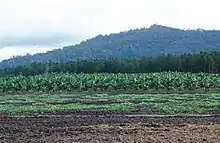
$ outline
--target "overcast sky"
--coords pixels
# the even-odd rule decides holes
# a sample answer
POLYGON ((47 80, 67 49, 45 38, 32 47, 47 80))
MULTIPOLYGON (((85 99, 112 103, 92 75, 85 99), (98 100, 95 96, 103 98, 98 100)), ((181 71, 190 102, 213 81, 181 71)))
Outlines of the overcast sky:
POLYGON ((33 54, 39 52, 44 52, 56 48, 60 48, 66 45, 79 43, 80 41, 99 34, 103 34, 144 27, 148 27, 153 24, 157 24, 186 29, 187 28, 220 29, 220 17, 219 19, 220 10, 219 6, 220 4, 219 0, 0 0, 0 61, 8 58, 14 55, 23 55, 27 53, 33 54))

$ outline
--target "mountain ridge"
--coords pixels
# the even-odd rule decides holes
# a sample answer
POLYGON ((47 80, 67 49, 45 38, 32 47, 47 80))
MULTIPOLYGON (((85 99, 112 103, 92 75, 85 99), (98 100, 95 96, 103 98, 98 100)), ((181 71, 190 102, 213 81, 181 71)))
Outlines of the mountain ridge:
POLYGON ((10 59, 4 60, 0 63, 0 68, 10 68, 33 63, 46 62, 66 62, 74 60, 104 59, 119 58, 132 58, 153 57, 158 56, 162 54, 176 54, 193 53, 216 51, 220 51, 220 30, 206 30, 202 29, 186 30, 160 25, 155 24, 147 28, 143 28, 125 31, 122 32, 103 35, 98 35, 92 38, 83 41, 78 44, 71 46, 66 46, 61 49, 57 49, 44 53, 40 53, 32 55, 18 56, 10 59))

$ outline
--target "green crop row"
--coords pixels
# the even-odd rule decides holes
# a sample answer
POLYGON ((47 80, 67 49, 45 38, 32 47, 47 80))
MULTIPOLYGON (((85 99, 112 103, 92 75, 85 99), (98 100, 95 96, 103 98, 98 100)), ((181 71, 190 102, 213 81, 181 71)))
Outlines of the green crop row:
POLYGON ((154 90, 161 89, 165 89, 170 90, 174 89, 179 90, 188 90, 204 88, 218 88, 220 85, 220 76, 217 74, 195 73, 189 73, 167 72, 160 73, 150 73, 142 74, 144 73, 137 74, 139 73, 131 74, 47 74, 34 76, 30 76, 26 77, 24 76, 4 77, 0 78, 0 93, 15 92, 20 92, 25 91, 23 92, 40 91, 46 92, 59 91, 69 91, 95 89, 93 90, 99 89, 103 90, 108 89, 139 89, 143 90, 156 89, 154 90))

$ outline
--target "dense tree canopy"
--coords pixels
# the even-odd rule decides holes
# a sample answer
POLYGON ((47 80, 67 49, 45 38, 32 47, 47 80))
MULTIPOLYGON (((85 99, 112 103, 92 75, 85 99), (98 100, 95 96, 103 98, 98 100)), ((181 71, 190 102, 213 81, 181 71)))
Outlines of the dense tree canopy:
MULTIPOLYGON (((99 35, 91 39, 84 41, 77 45, 64 47, 63 49, 54 50, 46 53, 42 53, 33 55, 29 55, 11 58, 12 59, 5 60, 0 63, 0 68, 4 68, 15 67, 32 63, 49 62, 49 61, 58 63, 65 62, 81 60, 100 59, 118 59, 123 58, 120 63, 122 64, 125 62, 129 64, 130 60, 123 60, 126 59, 154 57, 163 54, 180 54, 189 53, 193 54, 203 52, 220 51, 220 31, 212 30, 183 30, 162 26, 158 25, 154 25, 149 28, 145 28, 132 30, 116 34, 104 35, 99 35)), ((89 64, 94 64, 94 62, 100 62, 100 60, 93 60, 95 61, 83 61, 89 64)), ((104 62, 108 62, 109 66, 116 61, 114 60, 109 60, 105 61, 101 60, 104 62)), ((162 56, 156 60, 162 60, 163 56, 162 56)), ((71 62, 74 63, 80 64, 83 62, 71 62)), ((173 65, 169 65, 170 69, 173 65)), ((63 66, 60 63, 59 66, 63 66)))
POLYGON ((35 75, 47 73, 106 73, 147 73, 156 72, 169 71, 188 72, 192 72, 196 73, 200 72, 215 73, 220 73, 220 52, 215 52, 205 53, 203 52, 199 54, 190 54, 176 55, 166 54, 168 55, 163 54, 157 57, 151 58, 127 59, 106 59, 84 60, 80 60, 63 63, 54 63, 50 62, 44 63, 34 63, 27 65, 14 68, 2 69, 0 71, 0 76, 4 76, 17 75, 21 74, 26 76, 31 75, 35 75))

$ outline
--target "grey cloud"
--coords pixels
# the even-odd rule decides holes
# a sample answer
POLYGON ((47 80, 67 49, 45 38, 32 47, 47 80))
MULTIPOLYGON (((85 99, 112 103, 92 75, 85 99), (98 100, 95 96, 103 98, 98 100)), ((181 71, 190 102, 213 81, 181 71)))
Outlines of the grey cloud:
POLYGON ((18 46, 16 47, 25 46, 32 46, 36 45, 40 46, 57 45, 64 43, 70 43, 74 44, 78 42, 82 39, 82 36, 75 36, 67 34, 53 34, 55 35, 51 35, 43 36, 45 35, 40 36, 36 36, 22 37, 8 37, 0 38, 0 48, 9 47, 18 46))
POLYGON ((217 17, 220 12, 219 6, 220 2, 219 0, 205 0, 199 1, 186 0, 182 1, 172 0, 134 0, 136 1, 128 0, 51 0, 0 0, 0 60, 15 55, 24 54, 27 50, 34 51, 35 44, 39 46, 35 52, 39 51, 42 52, 39 47, 57 47, 59 48, 70 44, 74 44, 99 34, 104 34, 115 33, 126 30, 144 27, 156 23, 164 25, 186 29, 190 28, 219 29, 220 21, 217 17))

